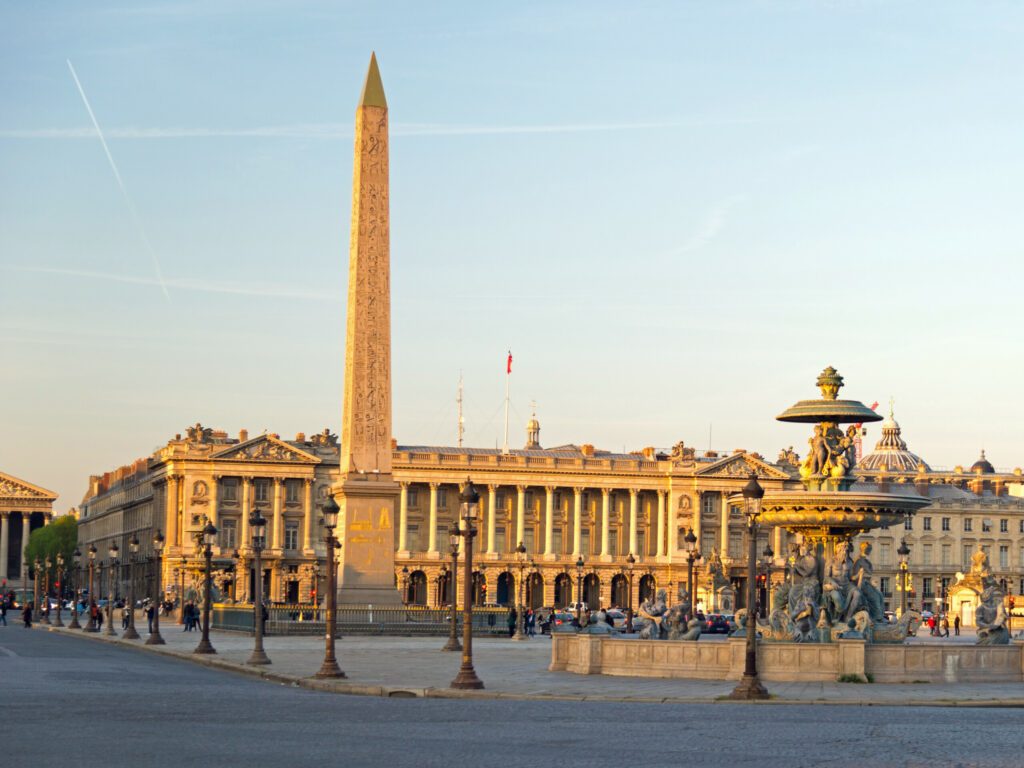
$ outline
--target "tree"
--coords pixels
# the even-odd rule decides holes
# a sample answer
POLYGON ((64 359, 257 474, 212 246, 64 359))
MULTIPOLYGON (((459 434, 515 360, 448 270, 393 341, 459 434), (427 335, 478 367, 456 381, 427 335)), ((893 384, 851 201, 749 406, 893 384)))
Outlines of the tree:
POLYGON ((31 566, 37 558, 42 565, 48 556, 52 564, 56 565, 56 557, 59 552, 64 560, 66 570, 74 567, 73 554, 77 544, 77 529, 78 521, 71 515, 65 515, 57 518, 50 524, 31 532, 25 552, 26 562, 31 566))

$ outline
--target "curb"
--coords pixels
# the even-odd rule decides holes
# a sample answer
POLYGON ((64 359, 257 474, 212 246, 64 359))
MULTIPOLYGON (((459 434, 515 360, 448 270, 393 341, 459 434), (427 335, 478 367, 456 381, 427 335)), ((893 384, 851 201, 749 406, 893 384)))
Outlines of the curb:
POLYGON ((750 705, 759 706, 797 706, 902 707, 991 708, 1024 708, 1024 699, 960 700, 950 699, 920 700, 906 699, 887 701, 863 699, 854 700, 822 699, 803 700, 774 698, 766 700, 745 702, 703 697, 633 697, 592 694, 541 694, 500 692, 484 690, 460 690, 445 688, 424 688, 371 685, 310 677, 299 677, 273 672, 261 667, 254 667, 211 656, 200 655, 132 642, 93 633, 86 633, 62 627, 47 627, 49 632, 116 645, 261 679, 270 682, 317 691, 344 695, 394 698, 459 699, 521 701, 568 701, 602 703, 750 705))

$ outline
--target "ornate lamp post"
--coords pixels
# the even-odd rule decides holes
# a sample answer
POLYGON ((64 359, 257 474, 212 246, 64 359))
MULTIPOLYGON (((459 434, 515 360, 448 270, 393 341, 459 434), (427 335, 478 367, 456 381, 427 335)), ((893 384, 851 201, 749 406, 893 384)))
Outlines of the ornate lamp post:
POLYGON ((523 630, 524 624, 524 574, 527 562, 527 551, 523 542, 520 542, 515 550, 515 554, 518 565, 518 608, 517 612, 515 633, 511 639, 515 641, 524 641, 529 639, 523 630))
POLYGON ((46 610, 43 613, 41 623, 49 625, 51 623, 49 617, 50 608, 49 604, 50 580, 50 572, 52 565, 51 559, 47 555, 44 560, 43 588, 42 592, 46 610))
POLYGON ((768 698, 769 694, 759 680, 757 668, 756 647, 757 634, 756 613, 757 528, 764 491, 758 482, 756 474, 752 472, 749 481, 742 491, 748 525, 748 548, 746 652, 744 673, 739 684, 730 694, 729 698, 748 700, 768 698))
POLYGON ((449 584, 450 611, 449 615, 450 627, 449 637, 441 651, 461 651, 462 647, 459 642, 457 632, 456 610, 457 606, 458 570, 458 560, 460 537, 460 531, 457 524, 453 523, 449 529, 450 552, 452 559, 451 580, 449 584))
POLYGON ((97 550, 94 544, 90 544, 87 553, 89 562, 88 567, 88 600, 87 604, 88 618, 84 631, 93 632, 98 631, 91 607, 96 603, 94 593, 95 558, 97 554, 97 550))
POLYGON ((55 584, 57 604, 57 611, 53 626, 64 627, 61 617, 62 599, 62 592, 64 589, 65 571, 64 566, 64 559, 62 554, 58 552, 55 557, 56 568, 55 571, 55 584))
POLYGON ((477 676, 473 665, 472 648, 473 571, 472 564, 473 539, 477 533, 475 525, 479 512, 479 494, 475 489, 468 477, 466 484, 460 495, 461 516, 465 527, 459 532, 465 539, 465 567, 464 588, 462 662, 459 672, 451 684, 452 689, 484 689, 484 684, 477 676))
POLYGON ((40 621, 41 616, 39 596, 40 590, 40 576, 41 568, 39 559, 35 558, 33 561, 33 618, 36 622, 40 621))
POLYGON ((316 620, 317 610, 321 594, 319 588, 320 566, 318 561, 314 561, 310 569, 312 581, 311 601, 313 605, 313 614, 314 620, 316 620))
POLYGON ((125 639, 140 639, 135 626, 135 566, 140 545, 137 537, 134 534, 129 543, 128 566, 129 573, 127 602, 128 614, 128 625, 122 636, 125 639))
POLYGON ((689 593, 690 603, 690 607, 689 611, 690 617, 695 617, 697 612, 696 605, 697 601, 694 582, 694 565, 701 557, 701 553, 696 549, 697 539, 692 529, 690 527, 683 538, 685 547, 687 553, 686 557, 688 566, 688 573, 687 588, 689 593))
POLYGON ((218 529, 208 521, 202 532, 202 537, 204 545, 205 569, 204 578, 204 599, 202 619, 203 624, 202 631, 202 639, 193 652, 197 654, 212 654, 216 653, 209 639, 212 587, 212 547, 216 540, 218 529))
POLYGON ((154 614, 151 632, 144 644, 151 645, 161 645, 166 643, 160 634, 159 625, 160 611, 162 606, 161 567, 161 556, 165 541, 162 531, 157 530, 152 543, 155 556, 155 565, 156 569, 154 591, 154 614))
POLYGON ((340 509, 334 499, 329 497, 322 509, 327 562, 326 608, 325 656, 321 667, 315 676, 319 678, 345 678, 345 674, 338 666, 335 655, 336 609, 336 589, 335 582, 337 569, 334 550, 340 546, 333 537, 340 509))
POLYGON ((113 614, 116 589, 116 575, 118 567, 118 559, 119 549, 116 542, 112 542, 107 550, 110 557, 110 563, 108 573, 108 593, 107 616, 106 628, 104 631, 104 636, 117 636, 113 626, 113 614))
POLYGON ((770 615, 772 609, 771 600, 772 602, 771 574, 774 562, 774 552, 769 542, 762 553, 763 559, 763 571, 765 590, 765 602, 763 608, 764 615, 770 615))
POLYGON ((577 624, 581 626, 581 615, 583 591, 583 572, 585 563, 581 554, 576 563, 577 574, 576 615, 577 624))
POLYGON ((627 583, 627 598, 626 631, 633 634, 633 573, 636 561, 635 556, 630 552, 626 559, 627 583))
POLYGON ((907 611, 907 587, 908 565, 910 549, 905 540, 901 538, 901 544, 897 551, 899 558, 899 565, 901 580, 901 618, 907 611))
POLYGON ((264 651, 263 642, 264 632, 262 584, 263 580, 261 554, 265 546, 265 533, 267 521, 258 510, 254 510, 249 520, 249 525, 251 537, 251 544, 254 556, 253 604, 254 616, 254 647, 252 653, 246 663, 250 665, 269 665, 271 661, 264 651))
POLYGON ((408 566, 404 564, 401 572, 402 594, 402 599, 403 605, 408 605, 408 595, 409 571, 408 566))
POLYGON ((72 572, 73 576, 72 593, 73 600, 71 608, 72 618, 68 626, 69 628, 78 629, 82 629, 78 619, 78 593, 80 576, 79 571, 81 564, 81 552, 77 547, 72 554, 73 564, 72 572))

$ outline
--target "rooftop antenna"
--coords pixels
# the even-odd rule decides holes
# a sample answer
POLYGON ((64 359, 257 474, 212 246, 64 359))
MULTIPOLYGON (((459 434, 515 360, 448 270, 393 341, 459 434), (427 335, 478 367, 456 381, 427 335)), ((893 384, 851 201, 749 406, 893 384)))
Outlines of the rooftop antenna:
POLYGON ((708 450, 710 451, 712 448, 712 430, 713 424, 709 423, 709 429, 708 450))
POLYGON ((457 436, 457 444, 460 449, 463 445, 464 429, 463 402, 463 375, 460 370, 460 375, 457 395, 458 413, 457 436))

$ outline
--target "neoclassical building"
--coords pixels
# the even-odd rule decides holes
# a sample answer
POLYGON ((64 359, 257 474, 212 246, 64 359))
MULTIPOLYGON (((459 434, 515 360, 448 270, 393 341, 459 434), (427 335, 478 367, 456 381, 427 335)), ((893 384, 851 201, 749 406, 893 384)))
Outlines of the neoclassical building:
MULTIPOLYGON (((753 470, 767 491, 799 488, 796 453, 784 450, 773 463, 756 453, 738 449, 726 455, 696 451, 680 443, 668 452, 609 453, 586 444, 541 448, 539 424, 535 418, 528 423, 525 448, 510 450, 394 445, 393 474, 401 489, 394 532, 395 583, 409 603, 436 606, 450 599, 449 527, 457 520, 460 490, 468 477, 481 492, 481 519, 474 545, 474 589, 477 602, 503 604, 516 601, 521 567, 514 550, 521 541, 527 552, 523 578, 526 603, 536 606, 571 604, 577 592, 577 560, 583 559, 583 600, 592 605, 629 604, 627 557, 633 554, 632 605, 653 588, 666 588, 671 598, 688 577, 683 533, 692 528, 706 562, 715 551, 742 607, 746 574, 746 530, 739 492, 753 470)), ((253 585, 248 518, 257 509, 268 521, 263 579, 271 599, 284 603, 310 601, 324 554, 319 510, 338 474, 338 439, 328 431, 286 440, 272 433, 250 437, 244 430, 235 437, 196 425, 145 459, 93 480, 80 509, 80 538, 104 553, 112 537, 124 551, 131 534, 138 535, 145 555, 156 527, 166 535, 163 582, 173 595, 198 579, 197 535, 208 520, 220 529, 215 558, 220 585, 234 599, 247 600, 253 585)), ((997 577, 1024 591, 1024 499, 1010 493, 1022 487, 1020 469, 1001 474, 983 460, 967 470, 935 471, 908 449, 893 417, 882 423, 879 444, 858 463, 859 480, 882 488, 911 487, 935 501, 902 527, 870 533, 877 580, 891 607, 899 605, 897 548, 904 537, 910 546, 911 604, 928 609, 967 565, 976 546, 988 548, 997 577)), ((768 579, 774 583, 784 578, 791 545, 783 531, 776 529, 761 531, 758 552, 770 544, 774 554, 768 579)), ((707 609, 713 607, 707 568, 698 566, 698 594, 707 609)), ((767 588, 761 588, 761 605, 768 605, 767 588)))
POLYGON ((0 471, 0 585, 6 583, 9 587, 27 576, 23 569, 25 548, 31 531, 46 525, 52 518, 53 512, 52 508, 57 496, 54 492, 0 471))

